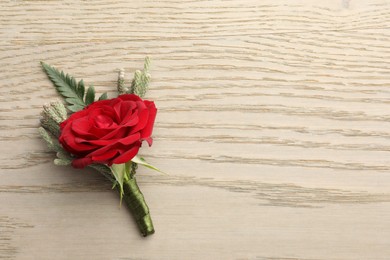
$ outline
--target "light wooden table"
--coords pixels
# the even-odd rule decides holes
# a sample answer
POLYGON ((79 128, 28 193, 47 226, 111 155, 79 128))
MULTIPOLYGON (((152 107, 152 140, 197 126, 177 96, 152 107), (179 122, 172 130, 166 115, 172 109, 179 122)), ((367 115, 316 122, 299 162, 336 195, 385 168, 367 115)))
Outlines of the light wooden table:
POLYGON ((390 1, 259 1, 255 0, 203 1, 186 0, 148 1, 2 1, 0 5, 0 241, 0 259, 116 259, 120 260, 153 259, 390 259, 390 1), (153 60, 152 77, 148 98, 156 101, 159 111, 154 133, 155 141, 152 148, 143 148, 141 154, 170 175, 166 176, 147 170, 138 171, 138 180, 151 209, 157 233, 145 239, 140 236, 126 208, 119 208, 119 197, 98 174, 52 165, 53 156, 36 133, 41 105, 58 96, 40 67, 39 61, 43 60, 91 83, 99 93, 107 91, 114 95, 118 68, 125 68, 129 82, 135 69, 141 68, 146 54, 153 60))

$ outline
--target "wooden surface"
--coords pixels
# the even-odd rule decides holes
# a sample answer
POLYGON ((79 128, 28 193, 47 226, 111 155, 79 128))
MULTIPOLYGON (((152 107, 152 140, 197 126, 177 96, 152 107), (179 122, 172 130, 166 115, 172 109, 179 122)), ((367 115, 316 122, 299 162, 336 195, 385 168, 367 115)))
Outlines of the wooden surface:
POLYGON ((390 259, 390 1, 264 1, 248 0, 210 1, 178 0, 156 1, 11 1, 1 0, 0 12, 0 259, 111 259, 124 260, 147 259, 305 259, 390 259), (152 58, 152 82, 147 97, 155 101, 159 109, 152 148, 143 148, 141 154, 170 175, 166 176, 143 169, 138 172, 139 183, 150 207, 157 234, 145 239, 140 236, 126 208, 119 208, 119 198, 104 179, 95 173, 54 166, 49 152, 36 132, 42 104, 58 97, 38 63, 42 60, 94 85, 98 93, 108 91, 114 96, 118 68, 124 68, 129 81, 135 69, 141 68, 146 54, 152 58))

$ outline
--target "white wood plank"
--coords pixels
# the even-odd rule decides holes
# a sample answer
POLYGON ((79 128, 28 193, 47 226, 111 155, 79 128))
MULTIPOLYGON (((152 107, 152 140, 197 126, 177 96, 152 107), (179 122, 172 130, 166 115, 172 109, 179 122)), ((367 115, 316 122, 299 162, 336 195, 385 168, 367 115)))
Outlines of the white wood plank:
POLYGON ((0 6, 0 250, 0 259, 307 259, 390 259, 390 89, 390 1, 256 1, 252 0, 206 1, 54 1, 1 1, 0 6), (155 140, 152 148, 143 148, 142 153, 150 162, 169 173, 166 177, 147 170, 139 171, 138 179, 151 210, 157 233, 145 239, 140 236, 126 208, 119 208, 119 198, 104 179, 92 172, 84 172, 52 165, 52 157, 37 133, 40 108, 46 102, 58 97, 40 67, 39 61, 43 60, 93 84, 98 92, 108 91, 114 96, 118 68, 124 68, 129 82, 135 69, 141 68, 145 55, 152 58, 152 82, 147 97, 155 101, 159 110, 154 132, 155 140))

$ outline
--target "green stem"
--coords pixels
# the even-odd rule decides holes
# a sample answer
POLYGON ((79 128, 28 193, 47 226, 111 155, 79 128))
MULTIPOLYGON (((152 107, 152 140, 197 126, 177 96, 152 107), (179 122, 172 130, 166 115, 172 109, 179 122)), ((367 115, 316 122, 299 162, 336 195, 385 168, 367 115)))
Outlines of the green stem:
POLYGON ((128 180, 124 181, 123 186, 123 198, 133 215, 140 230, 143 236, 147 236, 155 232, 148 207, 145 201, 144 197, 137 184, 135 177, 128 180))

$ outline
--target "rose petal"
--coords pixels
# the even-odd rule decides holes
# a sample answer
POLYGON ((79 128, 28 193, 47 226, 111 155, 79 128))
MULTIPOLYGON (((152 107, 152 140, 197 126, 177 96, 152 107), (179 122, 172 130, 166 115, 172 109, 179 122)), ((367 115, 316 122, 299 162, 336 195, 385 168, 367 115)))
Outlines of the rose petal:
POLYGON ((118 128, 109 132, 100 139, 108 140, 120 138, 128 135, 128 130, 123 126, 118 126, 118 128))
POLYGON ((134 94, 125 94, 118 96, 118 98, 124 101, 142 101, 142 99, 138 96, 134 94))
POLYGON ((111 144, 120 143, 126 145, 127 145, 131 144, 140 139, 140 135, 138 133, 136 134, 130 135, 126 137, 122 138, 112 139, 106 140, 102 139, 98 140, 86 140, 81 138, 75 137, 75 142, 78 143, 82 143, 100 146, 113 145, 111 144))
POLYGON ((124 101, 121 103, 120 114, 121 122, 123 122, 126 118, 126 117, 129 113, 130 115, 134 113, 131 112, 137 107, 135 102, 131 101, 124 101))
MULTIPOLYGON (((146 139, 152 135, 153 128, 157 112, 157 108, 155 106, 154 102, 149 101, 145 101, 146 106, 147 105, 149 112, 148 122, 142 130, 141 133, 141 138, 146 139)), ((151 145, 151 141, 150 144, 148 141, 149 145, 151 145)))
POLYGON ((106 128, 104 129, 110 128, 113 124, 113 120, 107 116, 105 115, 97 115, 94 120, 96 127, 101 128, 106 128))
POLYGON ((107 135, 111 133, 112 131, 116 130, 115 128, 111 129, 108 128, 106 129, 99 128, 97 127, 92 123, 93 124, 90 130, 91 134, 93 134, 96 138, 94 139, 103 138, 107 135))
POLYGON ((87 112, 84 110, 82 110, 78 112, 71 115, 68 119, 64 121, 60 124, 60 128, 61 130, 67 125, 71 123, 75 120, 81 118, 85 116, 87 112))
POLYGON ((92 133, 89 131, 91 127, 91 124, 88 119, 84 117, 85 118, 75 119, 71 125, 72 130, 76 136, 81 136, 85 138, 95 138, 96 136, 92 133))
POLYGON ((80 154, 80 152, 83 152, 95 149, 96 147, 94 146, 76 143, 75 138, 76 138, 72 133, 71 128, 71 124, 69 124, 65 126, 59 139, 59 142, 63 145, 65 149, 76 155, 80 154))
POLYGON ((141 134, 137 133, 119 140, 101 148, 94 151, 89 154, 89 156, 96 156, 104 154, 106 152, 115 146, 116 146, 119 144, 125 145, 126 146, 130 145, 134 143, 140 139, 140 135, 141 134))
POLYGON ((149 147, 152 145, 153 141, 152 137, 148 137, 146 138, 141 138, 141 141, 146 141, 148 143, 149 147))
POLYGON ((136 156, 138 152, 140 147, 139 146, 135 146, 133 147, 124 153, 123 153, 119 156, 115 158, 112 162, 112 163, 117 164, 125 163, 129 161, 135 156, 136 156))
POLYGON ((148 122, 149 112, 147 109, 142 109, 144 110, 139 111, 138 115, 139 121, 131 130, 130 134, 132 134, 138 132, 144 128, 148 122))
POLYGON ((121 125, 124 126, 133 126, 137 124, 139 122, 139 118, 137 113, 133 113, 129 112, 121 122, 121 125))
POLYGON ((84 157, 86 158, 77 158, 72 161, 72 166, 75 168, 84 168, 90 164, 92 164, 92 158, 88 157, 84 157))
POLYGON ((109 151, 108 151, 100 155, 92 156, 92 160, 98 162, 105 162, 111 159, 119 152, 116 150, 111 150, 109 151))

